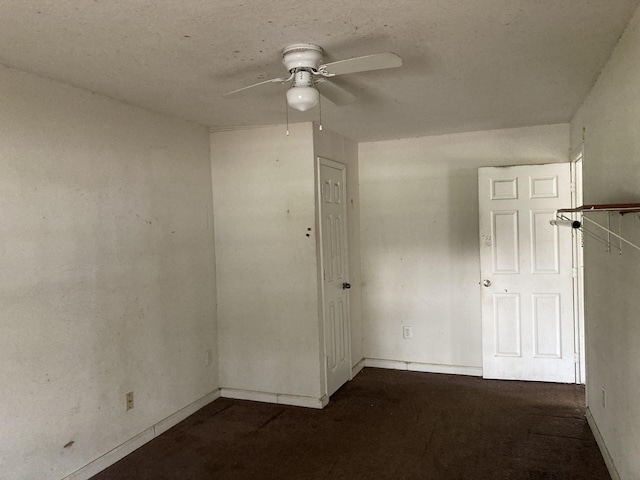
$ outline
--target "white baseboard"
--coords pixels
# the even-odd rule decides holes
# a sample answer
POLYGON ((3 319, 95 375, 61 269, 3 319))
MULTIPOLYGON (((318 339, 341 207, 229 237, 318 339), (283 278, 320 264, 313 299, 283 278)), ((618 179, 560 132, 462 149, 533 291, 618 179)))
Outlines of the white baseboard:
POLYGON ((164 419, 135 436, 98 458, 64 478, 63 480, 87 480, 131 453, 153 439, 166 431, 197 411, 220 397, 220 390, 217 389, 164 419))
POLYGON ((620 480, 621 478, 616 468, 612 458, 607 448, 603 438, 589 408, 587 406, 586 413, 586 418, 600 450, 612 480, 620 480))
POLYGON ((474 376, 482 376, 482 367, 446 365, 390 360, 366 358, 365 363, 366 368, 367 367, 414 371, 422 372, 452 374, 474 376))
POLYGON ((221 388, 221 397, 234 399, 256 401, 260 402, 287 405, 321 409, 325 407, 328 403, 328 397, 324 396, 320 398, 283 394, 228 388, 221 388))
POLYGON ((365 366, 365 360, 363 357, 357 364, 352 367, 351 378, 352 379, 356 377, 362 370, 365 366))

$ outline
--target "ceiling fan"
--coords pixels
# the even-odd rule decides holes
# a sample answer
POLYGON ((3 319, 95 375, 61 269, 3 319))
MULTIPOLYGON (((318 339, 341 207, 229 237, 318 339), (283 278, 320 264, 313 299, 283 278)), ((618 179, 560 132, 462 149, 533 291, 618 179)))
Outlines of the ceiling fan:
POLYGON ((335 76, 368 71, 398 67, 402 65, 402 58, 392 53, 382 53, 369 55, 323 64, 323 48, 313 44, 300 43, 290 45, 283 49, 282 56, 282 62, 290 75, 286 78, 276 78, 264 81, 235 90, 224 95, 229 96, 254 87, 271 83, 292 83, 286 94, 287 102, 290 107, 303 112, 312 108, 318 103, 320 93, 336 105, 341 106, 355 101, 355 96, 327 79, 335 76))

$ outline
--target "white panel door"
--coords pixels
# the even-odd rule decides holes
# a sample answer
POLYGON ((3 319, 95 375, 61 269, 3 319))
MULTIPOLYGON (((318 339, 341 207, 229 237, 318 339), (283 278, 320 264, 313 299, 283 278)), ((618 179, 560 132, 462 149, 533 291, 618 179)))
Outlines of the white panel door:
POLYGON ((576 379, 574 335, 572 261, 572 243, 571 228, 551 226, 549 222, 554 218, 555 210, 571 204, 569 164, 542 165, 479 169, 479 192, 483 363, 484 378, 528 380, 573 383, 576 379))
POLYGON ((348 296, 348 269, 346 215, 346 169, 345 165, 321 158, 319 167, 320 171, 319 177, 321 246, 323 289, 323 308, 325 351, 328 395, 332 394, 351 378, 350 349, 350 330, 348 296))

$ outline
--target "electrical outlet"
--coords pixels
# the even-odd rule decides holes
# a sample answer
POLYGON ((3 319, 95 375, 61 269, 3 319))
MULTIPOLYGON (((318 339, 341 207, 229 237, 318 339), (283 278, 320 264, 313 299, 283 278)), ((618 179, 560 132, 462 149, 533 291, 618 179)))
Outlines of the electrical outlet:
POLYGON ((602 388, 602 408, 605 409, 606 407, 606 390, 603 386, 602 388))
POLYGON ((205 355, 205 365, 207 366, 211 366, 212 364, 213 359, 212 356, 212 350, 208 349, 210 350, 206 350, 205 355))
POLYGON ((403 326, 403 338, 406 339, 410 339, 413 337, 412 328, 411 326, 403 326))
POLYGON ((133 409, 134 407, 134 396, 133 392, 128 392, 126 395, 126 409, 127 411, 133 409))

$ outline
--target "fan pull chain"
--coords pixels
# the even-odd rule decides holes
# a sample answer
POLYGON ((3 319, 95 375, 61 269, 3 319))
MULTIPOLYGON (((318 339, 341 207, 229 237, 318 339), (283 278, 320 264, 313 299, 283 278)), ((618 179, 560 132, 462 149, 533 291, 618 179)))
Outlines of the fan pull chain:
POLYGON ((322 121, 322 99, 321 101, 322 95, 319 95, 318 99, 319 111, 319 130, 321 131, 323 130, 322 121))
POLYGON ((290 136, 289 127, 289 120, 288 107, 288 103, 286 97, 285 98, 285 103, 286 121, 286 136, 290 136))

